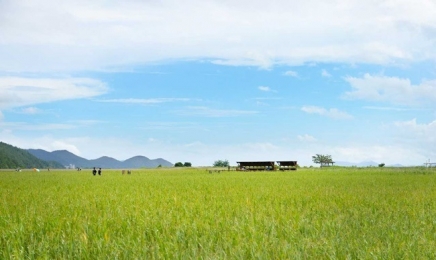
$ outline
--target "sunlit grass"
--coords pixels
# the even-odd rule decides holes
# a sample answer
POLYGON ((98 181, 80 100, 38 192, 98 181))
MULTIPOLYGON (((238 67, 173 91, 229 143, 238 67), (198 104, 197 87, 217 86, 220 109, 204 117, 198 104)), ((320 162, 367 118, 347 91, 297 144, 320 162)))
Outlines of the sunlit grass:
POLYGON ((377 168, 348 168, 344 169, 302 169, 290 172, 223 172, 219 174, 210 174, 205 170, 196 169, 180 170, 165 169, 147 170, 135 170, 132 175, 121 175, 121 171, 104 171, 102 176, 92 176, 91 172, 60 171, 42 172, 0 172, 0 259, 98 259, 201 258, 237 258, 292 259, 305 258, 412 259, 435 258, 436 238, 436 171, 420 168, 401 169, 377 168))

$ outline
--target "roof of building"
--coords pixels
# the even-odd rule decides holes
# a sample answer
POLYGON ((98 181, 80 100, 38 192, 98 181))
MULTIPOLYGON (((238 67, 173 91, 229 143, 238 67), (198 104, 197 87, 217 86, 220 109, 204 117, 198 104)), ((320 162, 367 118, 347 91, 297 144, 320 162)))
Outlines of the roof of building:
POLYGON ((277 163, 281 166, 297 166, 297 161, 277 161, 277 163))
POLYGON ((250 161, 246 162, 236 162, 240 165, 238 166, 274 166, 274 161, 253 161, 249 162, 250 161))

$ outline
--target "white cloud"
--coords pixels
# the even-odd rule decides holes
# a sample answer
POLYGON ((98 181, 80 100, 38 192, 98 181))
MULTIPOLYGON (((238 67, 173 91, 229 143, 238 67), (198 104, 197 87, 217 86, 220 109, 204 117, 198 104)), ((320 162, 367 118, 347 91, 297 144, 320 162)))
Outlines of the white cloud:
POLYGON ((100 102, 119 103, 139 104, 145 104, 143 105, 151 104, 155 104, 173 102, 184 102, 191 101, 191 99, 185 98, 163 98, 143 99, 138 99, 130 98, 128 99, 115 99, 99 100, 96 101, 100 102))
POLYGON ((75 145, 64 141, 56 140, 57 141, 53 141, 50 145, 52 150, 67 150, 75 154, 76 155, 80 155, 81 153, 80 151, 75 145))
POLYGON ((260 86, 257 88, 261 91, 267 92, 271 91, 270 87, 264 86, 260 86))
POLYGON ((2 112, 0 110, 0 121, 3 120, 4 116, 2 112))
POLYGON ((62 150, 67 150, 77 155, 81 155, 82 154, 79 146, 83 148, 87 151, 91 146, 88 147, 87 143, 91 140, 88 140, 81 138, 55 138, 51 136, 47 135, 35 137, 22 137, 14 135, 11 131, 0 131, 0 140, 4 142, 23 149, 43 149, 47 151, 62 150))
POLYGON ((417 85, 412 84, 409 79, 405 79, 396 77, 378 76, 373 76, 369 74, 365 74, 362 78, 350 77, 346 77, 345 80, 352 86, 352 91, 347 92, 342 96, 347 99, 358 99, 371 101, 384 102, 402 105, 426 105, 430 104, 432 107, 436 99, 436 80, 431 80, 423 81, 417 85))
POLYGON ((22 109, 21 108, 21 112, 25 114, 29 114, 32 115, 41 113, 41 110, 35 107, 27 107, 22 109))
POLYGON ((178 130, 183 130, 191 132, 196 131, 204 130, 204 126, 198 123, 186 122, 158 122, 148 121, 143 124, 145 125, 141 127, 141 129, 148 130, 173 130, 171 131, 178 130))
POLYGON ((38 124, 22 123, 18 122, 20 123, 8 123, 0 124, 0 125, 4 127, 8 127, 8 129, 20 130, 33 131, 38 131, 57 130, 65 130, 77 128, 78 127, 72 124, 68 124, 56 123, 57 124, 50 123, 38 124))
POLYGON ((290 71, 286 71, 283 75, 293 77, 298 77, 298 73, 294 71, 288 70, 290 71))
POLYGON ((321 72, 321 75, 324 77, 332 77, 332 76, 327 70, 323 69, 321 72))
POLYGON ((300 141, 307 142, 316 142, 317 140, 316 138, 310 135, 306 134, 302 135, 299 135, 297 136, 300 141))
POLYGON ((5 77, 0 77, 0 108, 9 108, 25 106, 63 100, 94 97, 105 93, 109 90, 104 83, 98 80, 86 78, 68 78, 62 79, 40 78, 5 77))
POLYGON ((310 114, 316 114, 329 117, 335 119, 352 119, 353 117, 347 113, 339 110, 335 108, 328 109, 328 110, 324 108, 315 106, 304 106, 300 109, 303 111, 310 114))
POLYGON ((214 109, 206 107, 200 106, 190 106, 183 110, 180 110, 176 111, 177 114, 187 116, 194 116, 215 117, 230 117, 247 115, 251 115, 259 113, 256 111, 246 110, 242 110, 220 109, 214 109))
POLYGON ((174 0, 152 1, 93 1, 15 0, 1 2, 0 53, 0 71, 30 71, 108 69, 119 66, 177 59, 210 59, 225 64, 267 67, 276 64, 302 64, 308 62, 324 62, 375 63, 380 64, 432 60, 436 58, 434 43, 436 16, 436 3, 428 0, 404 1, 363 1, 353 0, 329 2, 319 0, 307 1, 294 1, 278 0, 270 4, 260 1, 210 1, 187 0, 181 4, 174 0))
POLYGON ((408 111, 412 109, 401 108, 397 107, 386 107, 370 106, 365 106, 363 107, 364 109, 373 110, 390 111, 408 111))
POLYGON ((64 130, 77 129, 87 127, 92 127, 99 123, 101 123, 104 121, 90 120, 75 120, 73 121, 68 121, 64 123, 40 123, 18 122, 0 122, 0 128, 6 129, 10 131, 20 130, 21 131, 29 131, 33 132, 38 131, 42 131, 44 132, 56 130, 64 130))
POLYGON ((416 120, 417 119, 413 119, 409 121, 403 121, 395 122, 394 125, 400 129, 404 133, 408 136, 409 140, 415 140, 415 142, 419 142, 418 141, 426 143, 436 143, 436 120, 431 122, 427 124, 418 124, 416 120))

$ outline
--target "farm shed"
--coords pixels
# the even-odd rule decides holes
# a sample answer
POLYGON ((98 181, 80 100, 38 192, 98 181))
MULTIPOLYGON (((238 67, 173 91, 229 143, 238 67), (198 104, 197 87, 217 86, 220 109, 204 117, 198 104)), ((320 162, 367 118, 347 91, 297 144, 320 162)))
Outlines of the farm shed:
POLYGON ((244 170, 251 171, 260 171, 275 170, 275 165, 274 161, 257 161, 255 162, 237 162, 238 166, 237 170, 244 171, 244 170))
POLYGON ((297 161, 277 161, 279 168, 279 170, 283 171, 288 170, 297 170, 297 161))

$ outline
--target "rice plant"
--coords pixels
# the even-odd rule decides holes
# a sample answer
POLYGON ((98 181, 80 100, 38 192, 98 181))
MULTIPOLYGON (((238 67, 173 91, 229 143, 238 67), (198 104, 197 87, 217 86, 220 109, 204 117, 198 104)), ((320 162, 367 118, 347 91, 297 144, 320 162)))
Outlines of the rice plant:
POLYGON ((219 174, 209 174, 205 169, 179 169, 136 170, 130 175, 121 175, 120 171, 104 171, 102 176, 94 176, 89 172, 60 171, 40 172, 0 172, 0 259, 152 259, 163 258, 250 259, 254 258, 269 259, 343 259, 347 258, 374 259, 435 258, 436 238, 436 171, 423 168, 355 168, 303 169, 290 172, 223 172, 219 174))

